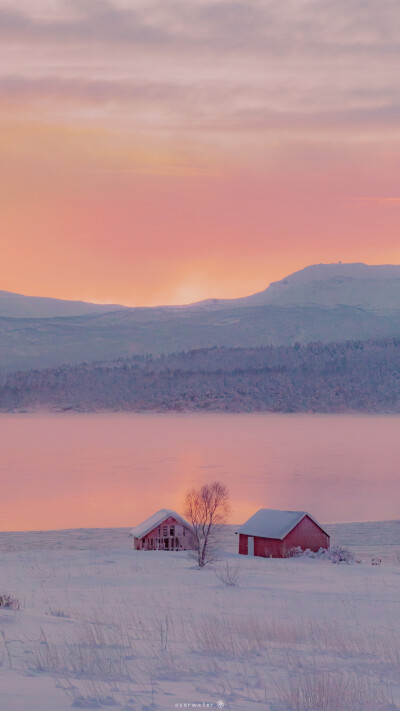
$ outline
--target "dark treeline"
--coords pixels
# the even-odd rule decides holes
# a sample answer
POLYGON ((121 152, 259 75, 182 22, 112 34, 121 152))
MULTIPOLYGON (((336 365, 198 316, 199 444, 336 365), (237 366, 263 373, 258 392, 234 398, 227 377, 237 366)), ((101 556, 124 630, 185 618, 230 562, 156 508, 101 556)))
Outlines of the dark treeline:
POLYGON ((229 348, 211 348, 158 357, 145 356, 25 372, 5 374, 0 381, 0 410, 5 411, 43 408, 88 411, 100 410, 165 411, 205 410, 231 412, 269 411, 278 412, 400 412, 400 338, 377 341, 334 343, 312 343, 304 346, 297 344, 291 347, 229 348))

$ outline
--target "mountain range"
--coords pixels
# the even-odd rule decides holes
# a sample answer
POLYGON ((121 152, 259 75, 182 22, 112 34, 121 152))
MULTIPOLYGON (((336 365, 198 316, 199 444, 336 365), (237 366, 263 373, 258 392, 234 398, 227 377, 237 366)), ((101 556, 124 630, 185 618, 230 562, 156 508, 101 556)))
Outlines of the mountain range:
POLYGON ((99 313, 105 313, 126 308, 124 306, 109 304, 97 304, 80 301, 71 301, 53 298, 34 296, 27 296, 4 291, 0 291, 0 317, 23 318, 44 318, 69 317, 99 313))
POLYGON ((341 264, 314 264, 271 284, 264 291, 238 299, 210 299, 185 306, 129 307, 111 304, 103 305, 27 296, 0 292, 0 371, 41 368, 150 353, 155 355, 216 346, 253 348, 268 345, 288 345, 319 341, 326 342, 375 339, 400 336, 400 266, 390 265, 341 264))
POLYGON ((278 306, 320 306, 332 308, 345 305, 370 310, 391 310, 400 308, 400 265, 367 265, 362 263, 344 264, 340 262, 332 264, 318 264, 309 266, 290 275, 277 282, 273 282, 263 291, 247 297, 231 300, 210 300, 198 303, 192 306, 210 305, 216 307, 242 306, 242 307, 271 305, 278 306))

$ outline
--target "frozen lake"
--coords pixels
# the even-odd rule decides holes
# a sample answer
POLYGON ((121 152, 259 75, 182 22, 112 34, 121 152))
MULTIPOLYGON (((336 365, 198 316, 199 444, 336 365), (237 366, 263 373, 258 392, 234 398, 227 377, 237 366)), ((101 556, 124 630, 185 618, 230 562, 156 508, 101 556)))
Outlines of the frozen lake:
POLYGON ((131 526, 163 506, 181 510, 185 491, 192 486, 217 479, 229 484, 232 503, 232 523, 242 521, 260 507, 310 510, 321 522, 384 520, 398 519, 400 508, 400 416, 241 414, 13 414, 0 416, 0 473, 1 479, 0 530, 36 530, 65 528, 131 526))

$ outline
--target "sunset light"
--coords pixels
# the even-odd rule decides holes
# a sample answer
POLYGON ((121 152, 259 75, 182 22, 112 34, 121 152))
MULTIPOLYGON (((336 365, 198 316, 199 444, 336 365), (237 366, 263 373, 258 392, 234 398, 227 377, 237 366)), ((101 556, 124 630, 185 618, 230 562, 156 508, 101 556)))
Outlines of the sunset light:
POLYGON ((3 257, 0 267, 1 289, 27 294, 137 305, 185 303, 209 297, 231 298, 252 293, 310 263, 339 261, 377 263, 399 262, 399 181, 400 137, 394 98, 400 90, 393 67, 395 27, 391 21, 391 1, 382 2, 366 10, 357 2, 336 2, 330 5, 303 0, 284 4, 208 2, 147 3, 110 2, 78 3, 34 0, 13 6, 0 5, 0 181, 3 257))
POLYGON ((400 110, 400 0, 0 0, 0 711, 71 711, 75 709, 112 709, 116 711, 168 711, 202 709, 230 711, 400 711, 400 110))

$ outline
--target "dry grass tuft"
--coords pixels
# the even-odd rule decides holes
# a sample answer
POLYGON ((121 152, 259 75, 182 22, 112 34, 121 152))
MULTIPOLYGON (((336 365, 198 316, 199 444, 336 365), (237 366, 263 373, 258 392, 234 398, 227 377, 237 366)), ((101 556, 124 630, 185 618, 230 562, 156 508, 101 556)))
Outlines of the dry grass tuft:
POLYGON ((287 711, 376 711, 387 709, 392 701, 388 691, 385 687, 375 684, 365 676, 350 673, 322 671, 307 667, 287 675, 275 682, 275 701, 287 711))

